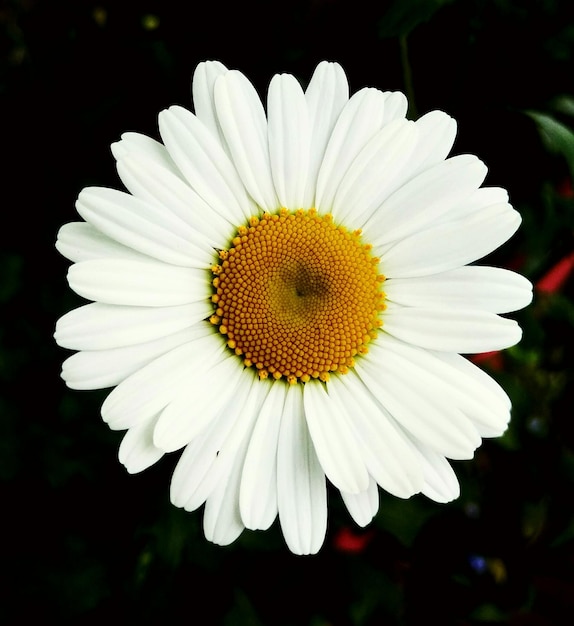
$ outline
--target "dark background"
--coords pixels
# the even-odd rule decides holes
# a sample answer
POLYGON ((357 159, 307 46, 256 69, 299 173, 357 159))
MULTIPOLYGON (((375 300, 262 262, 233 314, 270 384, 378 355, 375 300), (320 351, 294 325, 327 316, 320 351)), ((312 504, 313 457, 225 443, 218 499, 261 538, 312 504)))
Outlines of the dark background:
POLYGON ((2 122, 0 289, 0 481, 1 487, 0 624, 181 624, 269 625, 294 626, 502 624, 542 626, 574 623, 574 425, 572 332, 574 320, 572 267, 574 212, 574 4, 568 1, 452 0, 237 2, 14 0, 0 3, 0 90, 2 122), (504 437, 484 443, 472 461, 454 463, 463 490, 459 501, 441 506, 419 496, 404 502, 382 493, 379 515, 367 530, 355 528, 336 493, 330 493, 328 534, 322 551, 315 557, 296 557, 287 551, 276 523, 268 533, 245 532, 230 548, 215 547, 203 539, 200 511, 188 515, 169 504, 167 485, 178 455, 170 455, 141 475, 128 476, 116 459, 121 433, 109 431, 98 415, 105 392, 69 392, 58 376, 65 353, 51 339, 56 318, 83 302, 68 289, 65 279, 68 264, 53 248, 59 225, 77 219, 73 202, 84 185, 120 186, 108 145, 130 129, 157 136, 156 113, 174 103, 190 106, 190 80, 197 62, 216 58, 248 75, 263 95, 273 73, 291 72, 305 84, 319 60, 338 60, 347 72, 352 92, 366 85, 410 93, 412 117, 438 107, 460 122, 455 152, 477 153, 489 166, 488 184, 505 186, 524 221, 520 233, 487 261, 520 270, 536 284, 534 305, 515 315, 526 331, 521 345, 480 361, 505 387, 514 401, 513 423, 504 437))

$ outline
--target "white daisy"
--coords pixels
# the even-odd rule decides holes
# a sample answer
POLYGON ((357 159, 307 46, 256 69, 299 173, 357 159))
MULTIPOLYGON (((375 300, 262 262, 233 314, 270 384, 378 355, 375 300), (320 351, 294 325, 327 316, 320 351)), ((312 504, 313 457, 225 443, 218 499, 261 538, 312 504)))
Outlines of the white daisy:
POLYGON ((487 167, 471 154, 447 158, 455 138, 455 120, 435 110, 415 122, 406 120, 407 101, 401 93, 364 88, 349 98, 346 77, 337 63, 320 63, 305 92, 292 75, 275 75, 269 86, 266 111, 246 76, 215 61, 199 64, 193 79, 194 113, 175 105, 159 114, 161 142, 130 132, 111 147, 127 192, 93 187, 81 191, 76 207, 84 221, 62 226, 56 248, 73 262, 68 277, 71 289, 92 302, 60 318, 55 335, 60 346, 79 351, 64 362, 63 378, 72 389, 113 388, 101 411, 111 429, 126 430, 118 456, 129 472, 140 472, 169 452, 183 449, 171 482, 171 502, 192 512, 205 503, 204 528, 207 539, 223 545, 234 541, 244 529, 267 529, 278 515, 287 546, 297 554, 315 553, 324 542, 327 520, 327 479, 338 489, 353 519, 363 527, 378 511, 378 486, 403 499, 420 492, 440 503, 458 497, 459 485, 447 459, 470 459, 483 438, 503 434, 509 420, 510 402, 502 388, 460 354, 503 349, 520 341, 521 331, 516 322, 497 315, 525 307, 531 301, 531 285, 524 277, 499 268, 468 265, 497 248, 513 234, 521 221, 502 188, 481 188, 487 167))

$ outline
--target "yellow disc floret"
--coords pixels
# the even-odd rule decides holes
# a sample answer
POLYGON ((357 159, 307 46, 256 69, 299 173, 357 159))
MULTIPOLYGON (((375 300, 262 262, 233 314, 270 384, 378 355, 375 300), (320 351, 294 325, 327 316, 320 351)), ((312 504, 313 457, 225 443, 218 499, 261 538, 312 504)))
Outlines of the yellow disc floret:
POLYGON ((220 251, 218 264, 212 266, 214 314, 208 319, 227 337, 229 348, 242 357, 245 366, 257 368, 260 378, 285 379, 292 384, 313 379, 328 380, 330 372, 346 373, 354 364, 354 356, 367 352, 367 345, 381 325, 380 313, 384 308, 384 294, 381 288, 384 278, 378 271, 379 259, 371 255, 371 246, 361 242, 360 231, 351 232, 334 224, 331 215, 318 215, 315 210, 290 212, 283 208, 278 214, 263 214, 260 218, 252 217, 246 226, 240 226, 228 249, 220 251))

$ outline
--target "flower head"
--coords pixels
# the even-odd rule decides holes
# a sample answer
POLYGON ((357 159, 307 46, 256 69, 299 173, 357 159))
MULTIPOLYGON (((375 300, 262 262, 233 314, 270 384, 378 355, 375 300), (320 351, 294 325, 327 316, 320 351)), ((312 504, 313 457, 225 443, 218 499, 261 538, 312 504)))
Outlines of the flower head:
POLYGON ((183 449, 171 481, 171 502, 190 511, 204 505, 205 537, 221 545, 234 541, 244 529, 267 529, 278 515, 287 545, 294 553, 315 553, 323 543, 327 521, 327 480, 338 489, 352 518, 364 527, 378 511, 378 486, 403 499, 420 492, 441 503, 458 497, 459 485, 447 459, 470 459, 482 440, 505 432, 511 405, 502 388, 460 354, 500 350, 518 342, 522 334, 515 321, 498 316, 529 304, 532 285, 520 275, 498 268, 468 265, 505 243, 521 223, 504 189, 482 187, 487 167, 471 154, 447 158, 455 139, 455 121, 436 110, 414 122, 405 119, 407 104, 404 95, 365 88, 349 97, 345 75, 337 63, 320 63, 305 91, 292 75, 275 75, 269 86, 266 111, 246 76, 213 61, 199 64, 193 79, 194 113, 175 105, 159 114, 161 142, 130 132, 111 147, 126 191, 89 187, 80 193, 76 207, 84 221, 62 226, 56 247, 73 262, 67 278, 72 289, 92 302, 60 318, 55 335, 60 346, 79 351, 64 362, 63 379, 74 389, 114 388, 102 406, 102 416, 112 429, 127 430, 118 455, 130 473, 144 470, 168 452, 183 449))

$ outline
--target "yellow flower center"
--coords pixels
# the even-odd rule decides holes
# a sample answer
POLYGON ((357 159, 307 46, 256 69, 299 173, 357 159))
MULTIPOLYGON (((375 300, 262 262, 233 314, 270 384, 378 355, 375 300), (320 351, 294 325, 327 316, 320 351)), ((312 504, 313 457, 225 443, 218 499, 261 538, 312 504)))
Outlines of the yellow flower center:
POLYGON ((251 217, 248 226, 240 227, 228 250, 219 251, 220 264, 212 266, 214 292, 212 298, 215 310, 210 320, 228 340, 228 344, 248 367, 255 366, 261 378, 272 376, 276 379, 284 377, 292 384, 316 378, 327 381, 331 372, 346 373, 354 364, 354 356, 367 352, 367 343, 376 336, 377 328, 381 326, 379 315, 384 308, 383 276, 378 273, 379 259, 371 255, 371 246, 361 242, 360 231, 351 232, 333 223, 331 215, 318 215, 314 209, 291 212, 283 208, 278 214, 265 213, 262 217, 251 217))

